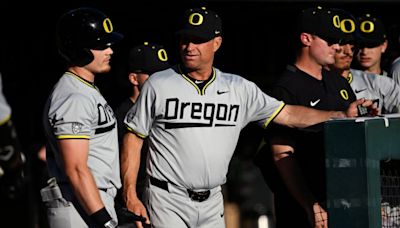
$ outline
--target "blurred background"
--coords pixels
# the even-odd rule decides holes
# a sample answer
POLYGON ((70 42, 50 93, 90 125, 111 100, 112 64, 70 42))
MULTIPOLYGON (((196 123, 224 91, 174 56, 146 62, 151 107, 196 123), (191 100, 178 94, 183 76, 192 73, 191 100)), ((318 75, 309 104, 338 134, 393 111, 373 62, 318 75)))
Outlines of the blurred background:
MULTIPOLYGON (((293 35, 296 15, 302 9, 312 6, 318 5, 345 9, 357 16, 367 13, 373 14, 384 22, 389 38, 389 47, 384 56, 384 66, 388 67, 393 60, 400 55, 399 38, 400 15, 396 10, 400 7, 400 2, 379 0, 361 1, 296 1, 246 0, 170 1, 140 0, 132 1, 106 0, 88 1, 32 1, 26 2, 3 0, 0 9, 1 32, 0 39, 0 71, 3 76, 3 90, 12 110, 12 116, 19 137, 28 159, 27 177, 29 183, 19 197, 12 200, 1 198, 0 222, 4 219, 13 221, 13 227, 46 227, 39 198, 39 189, 45 185, 46 177, 45 163, 39 160, 37 154, 44 141, 41 123, 42 110, 46 99, 52 87, 64 71, 55 43, 55 30, 57 19, 65 12, 76 7, 87 6, 97 8, 106 13, 113 23, 114 30, 125 35, 123 42, 114 47, 111 72, 96 78, 96 84, 113 109, 130 93, 126 82, 128 53, 130 48, 145 41, 163 44, 168 53, 170 63, 178 63, 177 42, 174 36, 178 24, 178 20, 185 8, 204 6, 215 11, 222 17, 223 27, 223 45, 216 55, 215 66, 226 72, 238 74, 254 82, 267 93, 274 81, 287 64, 293 61, 293 35)), ((242 132, 240 141, 231 164, 227 183, 224 190, 233 216, 228 228, 241 227, 245 228, 260 227, 258 219, 265 214, 270 219, 273 213, 271 193, 251 159, 260 144, 261 136, 260 130, 251 125, 242 132)))

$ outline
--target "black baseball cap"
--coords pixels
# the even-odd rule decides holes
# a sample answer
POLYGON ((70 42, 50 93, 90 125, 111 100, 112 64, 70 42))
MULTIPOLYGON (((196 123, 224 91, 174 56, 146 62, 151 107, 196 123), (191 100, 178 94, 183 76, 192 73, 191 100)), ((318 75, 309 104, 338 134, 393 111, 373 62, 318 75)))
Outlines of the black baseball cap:
POLYGON ((155 44, 147 42, 144 42, 144 44, 133 47, 130 51, 129 56, 129 72, 151 74, 157 71, 160 71, 168 68, 170 65, 168 62, 168 58, 166 50, 164 49, 162 45, 155 44))
POLYGON ((386 29, 385 31, 384 25, 381 20, 377 19, 379 18, 374 17, 370 14, 365 14, 365 15, 358 18, 359 28, 360 32, 360 36, 357 42, 360 47, 376 47, 382 44, 387 38, 386 29))
POLYGON ((340 41, 343 37, 343 34, 340 28, 340 23, 335 16, 337 16, 334 11, 330 10, 331 9, 326 9, 320 6, 304 9, 300 14, 298 20, 298 26, 297 28, 299 33, 306 32, 317 36, 328 42, 329 45, 340 43, 340 41))
POLYGON ((331 8, 331 11, 336 15, 340 22, 340 28, 342 32, 342 39, 341 39, 339 44, 341 45, 350 44, 355 44, 356 40, 359 35, 359 29, 358 20, 349 12, 345 10, 337 8, 331 8))
POLYGON ((193 8, 185 11, 182 25, 180 30, 176 32, 176 35, 181 36, 191 36, 199 38, 207 41, 222 35, 222 25, 221 18, 214 12, 205 8, 204 6, 200 8, 193 8))

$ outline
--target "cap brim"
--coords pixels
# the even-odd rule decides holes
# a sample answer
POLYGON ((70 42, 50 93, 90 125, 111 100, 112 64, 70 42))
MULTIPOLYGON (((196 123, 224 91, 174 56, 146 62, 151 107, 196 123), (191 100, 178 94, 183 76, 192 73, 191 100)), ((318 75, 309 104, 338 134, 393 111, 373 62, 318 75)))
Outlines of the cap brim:
POLYGON ((365 47, 372 48, 380 46, 384 41, 382 40, 367 39, 363 38, 365 39, 361 39, 357 40, 357 45, 361 47, 365 47))
POLYGON ((355 44, 355 39, 352 37, 345 37, 340 41, 339 45, 351 44, 355 44))
POLYGON ((203 32, 194 30, 192 29, 182 29, 184 30, 177 31, 175 34, 178 36, 195 37, 202 40, 207 41, 208 41, 214 38, 214 36, 205 35, 203 32))
POLYGON ((138 66, 140 65, 134 66, 132 66, 128 69, 132 72, 139 73, 152 74, 155 72, 161 71, 166 69, 170 67, 171 66, 169 63, 165 62, 166 63, 159 63, 155 64, 153 63, 149 65, 143 66, 138 66))

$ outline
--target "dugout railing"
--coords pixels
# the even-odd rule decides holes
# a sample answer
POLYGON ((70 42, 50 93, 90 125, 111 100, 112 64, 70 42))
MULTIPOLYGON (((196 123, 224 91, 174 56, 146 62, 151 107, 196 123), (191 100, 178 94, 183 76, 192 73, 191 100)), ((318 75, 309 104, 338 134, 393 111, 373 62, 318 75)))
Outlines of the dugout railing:
POLYGON ((399 193, 400 189, 399 167, 400 155, 400 115, 387 115, 383 117, 332 120, 324 123, 325 143, 326 169, 327 205, 330 228, 377 228, 381 227, 390 228, 400 227, 399 193))

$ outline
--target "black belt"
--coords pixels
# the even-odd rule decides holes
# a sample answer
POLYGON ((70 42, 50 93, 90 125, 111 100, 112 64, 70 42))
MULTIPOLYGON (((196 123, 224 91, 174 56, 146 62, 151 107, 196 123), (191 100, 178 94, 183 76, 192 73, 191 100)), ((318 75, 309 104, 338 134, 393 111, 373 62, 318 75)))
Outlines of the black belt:
POLYGON ((168 188, 168 183, 166 181, 162 181, 153 177, 150 176, 150 182, 151 184, 167 191, 169 191, 168 188))
MULTIPOLYGON (((188 193, 190 198, 195 201, 202 202, 208 199, 210 195, 210 190, 204 191, 199 191, 199 192, 188 189, 187 190, 188 193)), ((168 191, 168 182, 160 180, 150 176, 150 183, 155 186, 165 190, 168 191)))

